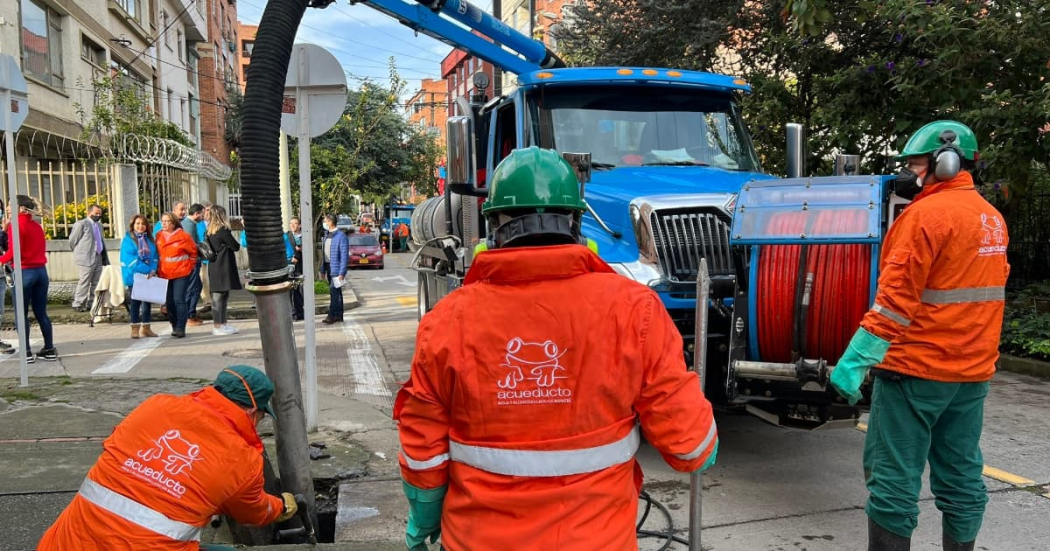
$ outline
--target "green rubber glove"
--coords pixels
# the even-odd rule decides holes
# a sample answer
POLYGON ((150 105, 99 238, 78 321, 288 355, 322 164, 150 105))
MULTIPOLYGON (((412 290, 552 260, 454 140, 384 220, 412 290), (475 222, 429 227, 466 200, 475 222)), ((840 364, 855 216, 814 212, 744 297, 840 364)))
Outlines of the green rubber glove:
POLYGON ((429 536, 431 543, 436 542, 440 534, 441 527, 440 523, 444 498, 448 485, 433 489, 421 489, 403 481, 403 490, 409 502, 409 512, 406 533, 406 545, 410 551, 426 551, 425 541, 429 536))
POLYGON ((705 471, 709 468, 715 464, 718 452, 719 440, 716 439, 713 449, 707 460, 704 463, 696 472, 701 472, 705 471))
POLYGON ((863 397, 859 390, 870 368, 880 363, 888 350, 890 343, 872 334, 863 328, 859 328, 851 340, 847 349, 831 373, 830 382, 839 394, 848 399, 850 405, 853 405, 863 397))

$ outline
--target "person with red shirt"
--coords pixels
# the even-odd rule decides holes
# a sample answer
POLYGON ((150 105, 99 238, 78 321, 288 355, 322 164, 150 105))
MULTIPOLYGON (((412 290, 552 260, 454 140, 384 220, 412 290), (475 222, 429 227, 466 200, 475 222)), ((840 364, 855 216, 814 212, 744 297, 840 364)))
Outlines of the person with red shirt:
MULTIPOLYGON (((47 260, 45 236, 42 226, 32 218, 37 208, 36 200, 24 195, 17 195, 18 207, 22 272, 22 284, 25 304, 22 306, 26 315, 26 323, 21 332, 21 341, 28 363, 34 363, 36 355, 48 361, 55 361, 59 358, 53 340, 52 324, 47 312, 47 302, 49 279, 46 267, 47 260), (44 340, 44 347, 35 355, 29 348, 29 329, 28 314, 31 306, 44 340)), ((8 223, 5 230, 12 247, 0 257, 0 264, 13 263, 14 248, 13 243, 12 226, 8 223)), ((18 307, 17 302, 13 299, 14 307, 18 307)), ((7 213, 10 218, 10 206, 7 213)))

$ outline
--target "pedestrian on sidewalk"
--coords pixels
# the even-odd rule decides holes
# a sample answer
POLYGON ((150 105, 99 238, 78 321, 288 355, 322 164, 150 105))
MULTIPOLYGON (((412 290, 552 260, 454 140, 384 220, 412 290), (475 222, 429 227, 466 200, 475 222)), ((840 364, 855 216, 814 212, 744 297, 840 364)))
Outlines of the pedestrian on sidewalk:
MULTIPOLYGON (((6 253, 9 247, 9 243, 7 231, 8 219, 6 213, 4 200, 0 199, 0 226, 0 255, 6 253)), ((6 304, 6 295, 8 287, 8 275, 10 271, 5 264, 2 276, 0 278, 0 325, 2 327, 6 304)), ((0 354, 9 354, 15 352, 15 347, 7 342, 0 340, 0 354)))
POLYGON ((979 443, 982 431, 984 404, 995 369, 1005 304, 1008 235, 1003 216, 976 191, 971 173, 979 154, 975 135, 967 126, 954 121, 935 121, 916 131, 897 158, 908 163, 894 182, 895 194, 911 201, 890 228, 883 245, 877 296, 829 380, 838 392, 853 405, 862 397, 860 388, 870 369, 874 382, 863 460, 869 497, 867 504, 869 550, 907 550, 917 524, 923 472, 928 461, 931 492, 942 515, 943 550, 973 551, 988 499, 982 477, 983 459, 979 443))
POLYGON ((235 253, 240 249, 240 245, 232 233, 225 209, 220 206, 213 206, 209 213, 207 242, 211 250, 215 252, 215 259, 208 264, 208 269, 212 295, 213 335, 230 335, 238 333, 238 329, 227 322, 229 291, 242 289, 237 267, 235 253))
MULTIPOLYGON (((47 298, 49 286, 49 279, 46 267, 47 260, 45 235, 42 226, 33 218, 38 209, 38 202, 29 196, 18 195, 18 219, 20 227, 20 250, 22 266, 22 285, 25 304, 21 305, 25 314, 25 327, 15 329, 20 335, 22 348, 25 352, 28 363, 35 363, 35 356, 30 347, 30 324, 28 314, 31 307, 44 339, 44 347, 36 354, 47 361, 56 361, 58 357, 53 340, 52 324, 47 311, 47 298)), ((12 263, 14 250, 12 233, 14 228, 9 224, 6 231, 11 248, 0 257, 0 264, 12 263)), ((12 291, 12 303, 14 308, 18 308, 17 295, 12 291)), ((6 211, 10 218, 10 205, 6 211)))
MULTIPOLYGON (((301 223, 299 218, 293 217, 290 221, 290 230, 286 234, 286 240, 292 247, 293 252, 290 261, 293 267, 293 276, 301 278, 303 275, 303 261, 301 223)), ((302 321, 304 318, 304 301, 302 285, 294 286, 290 294, 292 305, 293 321, 302 321)))
POLYGON ((74 260, 78 268, 78 283, 76 287, 72 303, 73 309, 79 312, 86 312, 90 307, 94 291, 97 286, 104 266, 109 265, 108 256, 104 241, 101 221, 102 217, 102 209, 96 204, 91 204, 87 209, 85 218, 75 223, 70 231, 69 242, 70 249, 73 253, 74 260))
POLYGON ((500 549, 515 541, 530 549, 573 551, 637 549, 636 518, 642 474, 635 455, 643 433, 673 469, 683 472, 703 470, 715 463, 719 442, 711 405, 704 396, 697 375, 686 370, 681 336, 654 290, 619 275, 584 244, 579 222, 586 209, 574 169, 556 152, 532 147, 512 152, 494 171, 483 210, 491 229, 487 252, 477 253, 462 288, 442 299, 420 322, 410 377, 398 394, 394 409, 400 440, 399 462, 409 507, 406 541, 409 550, 423 550, 440 535, 445 549, 500 549), (482 328, 475 325, 480 312, 486 317, 482 328))
POLYGON ((188 318, 187 289, 197 266, 198 249, 192 237, 177 223, 177 219, 173 213, 167 212, 161 216, 162 230, 157 235, 157 243, 159 258, 158 275, 168 280, 166 303, 169 321, 172 328, 172 338, 184 338, 188 318))
MULTIPOLYGON (((209 262, 206 258, 200 257, 201 267, 199 271, 202 285, 199 297, 201 307, 200 313, 210 312, 212 306, 211 301, 211 294, 210 281, 208 275, 208 267, 209 262)), ((202 242, 206 239, 208 223, 212 206, 210 202, 201 203, 204 208, 202 220, 197 223, 197 234, 196 239, 198 243, 202 242)))
MULTIPOLYGON (((186 299, 188 314, 187 324, 194 326, 202 325, 203 321, 197 314, 197 307, 203 287, 203 283, 200 275, 203 258, 198 254, 195 268, 191 276, 189 284, 186 290, 186 299)), ((183 229, 193 240, 195 244, 200 244, 198 225, 203 221, 204 211, 203 205, 195 203, 189 207, 188 213, 180 222, 183 229)))
MULTIPOLYGON (((120 258, 124 283, 128 288, 126 296, 131 297, 135 274, 142 274, 148 277, 156 276, 159 265, 158 247, 149 231, 149 222, 142 214, 136 214, 131 219, 128 232, 123 238, 120 251, 120 258)), ((130 303, 131 339, 143 337, 158 337, 151 329, 151 303, 131 298, 130 303)))
POLYGON ((343 289, 349 256, 348 236, 337 228, 337 216, 329 214, 324 217, 326 231, 323 241, 324 260, 322 264, 321 279, 327 279, 330 291, 330 302, 328 315, 322 320, 322 324, 331 324, 343 321, 344 310, 343 297, 343 289))
POLYGON ((37 547, 39 551, 142 549, 208 550, 229 547, 200 544, 201 532, 215 514, 228 514, 241 524, 264 526, 292 518, 297 512, 297 503, 289 492, 277 497, 264 492, 264 447, 256 428, 266 414, 274 415, 270 402, 275 386, 259 369, 239 364, 222 370, 211 386, 184 396, 157 394, 147 399, 126 417, 103 443, 103 452, 82 483, 72 501, 43 536, 37 547))

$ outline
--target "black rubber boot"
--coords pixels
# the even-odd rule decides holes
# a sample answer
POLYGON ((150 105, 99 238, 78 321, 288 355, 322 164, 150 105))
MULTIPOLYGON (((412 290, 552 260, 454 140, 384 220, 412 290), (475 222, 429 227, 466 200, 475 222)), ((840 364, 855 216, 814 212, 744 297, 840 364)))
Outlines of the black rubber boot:
POLYGON ((870 518, 868 520, 868 551, 910 551, 911 539, 900 536, 883 528, 870 518))
POLYGON ((942 539, 943 551, 973 551, 975 548, 975 541, 971 541, 966 543, 961 543, 956 541, 947 534, 943 534, 942 539))

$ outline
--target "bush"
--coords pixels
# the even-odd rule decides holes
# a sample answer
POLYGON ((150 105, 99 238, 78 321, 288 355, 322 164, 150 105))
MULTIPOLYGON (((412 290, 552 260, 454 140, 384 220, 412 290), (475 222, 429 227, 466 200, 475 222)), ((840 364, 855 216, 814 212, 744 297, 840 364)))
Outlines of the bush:
POLYGON ((314 281, 314 289, 315 295, 325 295, 329 294, 330 290, 328 283, 325 281, 314 281))
POLYGON ((1006 307, 1000 345, 1001 351, 1013 355, 1050 361, 1050 312, 1042 311, 1041 302, 1050 299, 1050 282, 1040 282, 1026 287, 1010 297, 1006 307))
MULTIPOLYGON (((55 206, 51 215, 43 218, 43 223, 46 239, 50 240, 68 238, 68 229, 60 225, 67 224, 71 227, 76 222, 86 218, 88 205, 97 204, 102 210, 102 224, 105 225, 111 222, 109 209, 110 205, 109 200, 100 194, 86 197, 83 201, 72 203, 67 203, 55 206), (59 225, 53 228, 52 223, 59 225)), ((108 234, 113 235, 112 229, 108 234)))

